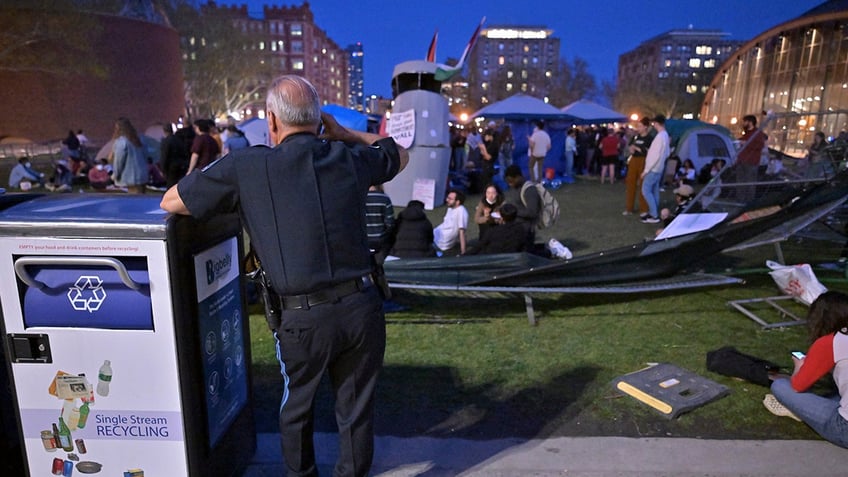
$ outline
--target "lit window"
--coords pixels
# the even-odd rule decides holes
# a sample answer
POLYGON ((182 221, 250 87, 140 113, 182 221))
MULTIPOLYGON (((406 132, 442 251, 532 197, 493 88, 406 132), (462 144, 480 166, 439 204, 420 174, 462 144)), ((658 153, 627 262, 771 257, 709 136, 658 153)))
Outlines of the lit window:
POLYGON ((292 64, 292 68, 295 70, 303 70, 304 68, 304 64, 302 60, 293 60, 292 64))
POLYGON ((549 70, 545 72, 545 76, 548 78, 552 77, 552 72, 549 70))
POLYGON ((706 59, 703 64, 704 68, 715 68, 716 66, 716 64, 715 59, 706 59))
POLYGON ((523 48, 523 51, 526 53, 530 51, 528 50, 530 50, 528 45, 526 43, 523 48))
POLYGON ((712 54, 712 47, 707 45, 700 45, 695 47, 696 54, 701 55, 708 55, 712 54))
POLYGON ((290 32, 292 36, 302 36, 303 34, 303 29, 302 24, 296 23, 290 25, 290 32))
POLYGON ((664 66, 667 68, 671 66, 672 62, 670 59, 666 59, 664 62, 664 66))
POLYGON ((513 75, 513 71, 508 71, 507 74, 507 78, 509 79, 513 78, 514 74, 513 75))
POLYGON ((506 86, 506 91, 508 92, 512 91, 513 87, 513 84, 511 83, 507 83, 506 86))
POLYGON ((521 87, 521 91, 524 92, 528 91, 527 90, 527 85, 526 83, 522 83, 521 87))
POLYGON ((481 84, 481 89, 485 91, 488 90, 489 84, 488 82, 484 82, 482 83, 481 84))
POLYGON ((488 69, 484 69, 483 72, 483 76, 488 76, 489 72, 488 69))
POLYGON ((528 75, 527 70, 522 70, 521 73, 521 78, 523 79, 527 79, 528 75))
POLYGON ((699 58, 690 58, 688 64, 690 68, 700 68, 701 66, 701 59, 699 58))
POLYGON ((698 87, 699 86, 690 84, 686 86, 686 92, 690 94, 693 94, 697 92, 698 91, 698 87))
POLYGON ((503 56, 499 56, 498 59, 498 64, 500 65, 504 65, 505 63, 505 58, 503 56))
POLYGON ((265 43, 264 41, 260 41, 259 44, 259 48, 260 50, 264 50, 265 48, 265 43))

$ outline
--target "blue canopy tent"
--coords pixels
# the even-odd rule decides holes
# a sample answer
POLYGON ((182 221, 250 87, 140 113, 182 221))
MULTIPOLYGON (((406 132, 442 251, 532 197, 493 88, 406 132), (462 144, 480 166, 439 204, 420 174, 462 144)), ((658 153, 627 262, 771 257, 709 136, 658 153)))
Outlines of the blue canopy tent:
POLYGON ((346 128, 358 131, 367 131, 368 121, 368 116, 355 110, 334 104, 329 104, 322 107, 322 111, 332 115, 338 123, 346 128))
POLYGON ((533 129, 532 120, 542 120, 545 125, 545 129, 551 137, 552 146, 545 159, 542 169, 553 168, 560 174, 564 171, 564 148, 565 132, 572 124, 572 117, 552 105, 534 97, 522 94, 517 94, 510 97, 482 108, 473 114, 472 118, 482 117, 488 119, 504 119, 510 126, 515 143, 512 162, 520 166, 524 172, 525 176, 529 177, 527 165, 529 143, 528 139, 533 129))
POLYGON ((563 107, 560 111, 573 119, 574 123, 579 125, 598 124, 603 124, 617 122, 625 122, 628 120, 627 116, 611 109, 586 99, 581 99, 563 107))

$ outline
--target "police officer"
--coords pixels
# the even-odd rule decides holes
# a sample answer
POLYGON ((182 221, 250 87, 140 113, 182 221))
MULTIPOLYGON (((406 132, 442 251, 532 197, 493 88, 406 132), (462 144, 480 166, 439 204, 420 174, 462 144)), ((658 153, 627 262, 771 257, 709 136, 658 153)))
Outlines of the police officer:
POLYGON ((271 305, 279 315, 279 324, 274 331, 284 384, 280 420, 283 455, 290 476, 317 476, 313 444, 313 399, 324 371, 328 371, 335 394, 335 411, 339 430, 340 452, 334 476, 366 476, 372 463, 374 392, 385 349, 385 324, 380 293, 375 284, 366 234, 365 204, 368 187, 391 180, 408 162, 408 153, 390 138, 344 129, 330 115, 322 115, 316 89, 302 77, 290 75, 277 78, 270 86, 266 103, 268 126, 274 148, 256 147, 235 151, 194 174, 190 174, 165 193, 161 205, 168 212, 191 215, 202 219, 218 212, 238 210, 267 275, 271 305), (323 119, 324 135, 316 136, 323 119))

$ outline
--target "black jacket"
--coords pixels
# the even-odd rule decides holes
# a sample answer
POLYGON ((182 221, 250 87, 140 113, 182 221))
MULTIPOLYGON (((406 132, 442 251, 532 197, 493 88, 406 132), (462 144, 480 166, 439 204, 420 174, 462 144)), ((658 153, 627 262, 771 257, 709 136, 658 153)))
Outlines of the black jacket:
POLYGON ((412 258, 429 257, 434 255, 433 242, 434 239, 432 223, 428 220, 423 209, 419 207, 407 207, 399 214, 395 227, 396 233, 394 246, 390 253, 395 256, 403 258, 412 258))

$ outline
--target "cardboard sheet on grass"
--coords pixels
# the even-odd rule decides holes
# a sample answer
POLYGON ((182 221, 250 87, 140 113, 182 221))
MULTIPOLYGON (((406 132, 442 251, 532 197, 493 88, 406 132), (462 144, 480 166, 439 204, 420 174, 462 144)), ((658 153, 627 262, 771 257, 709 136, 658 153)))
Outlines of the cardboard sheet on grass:
POLYGON ((619 391, 634 398, 650 407, 665 417, 671 419, 729 394, 729 388, 674 365, 666 363, 660 363, 613 379, 613 386, 619 391))

